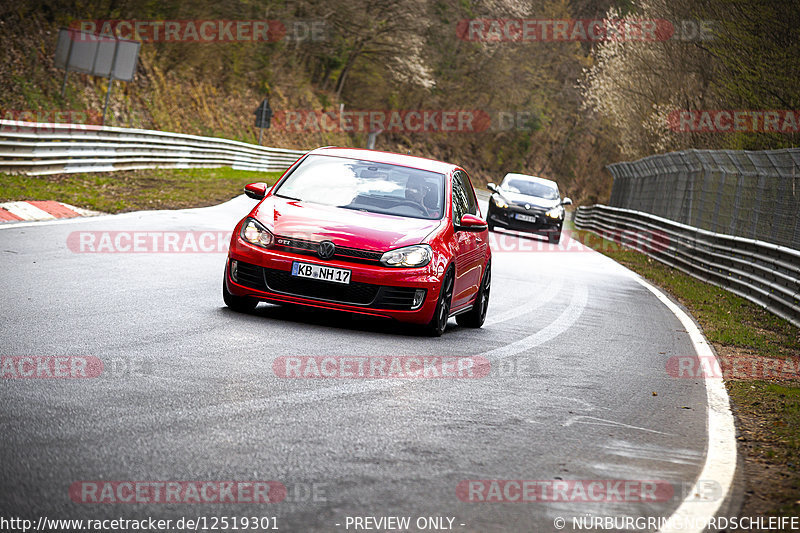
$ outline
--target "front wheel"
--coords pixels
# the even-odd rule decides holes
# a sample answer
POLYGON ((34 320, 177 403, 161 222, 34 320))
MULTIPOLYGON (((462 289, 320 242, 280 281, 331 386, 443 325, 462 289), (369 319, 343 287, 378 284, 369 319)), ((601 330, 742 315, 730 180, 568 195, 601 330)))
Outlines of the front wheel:
POLYGON ((223 286, 222 290, 223 294, 223 300, 226 306, 235 311, 240 312, 249 312, 255 309, 259 301, 254 298, 243 296, 234 295, 228 291, 225 279, 223 279, 223 286))
POLYGON ((488 306, 491 282, 491 264, 489 264, 486 269, 481 287, 474 304, 471 310, 466 313, 455 316, 457 322, 461 327, 480 328, 484 324, 487 312, 488 306))
POLYGON ((425 328, 428 335, 438 337, 444 333, 449 318, 452 300, 454 284, 454 276, 452 268, 445 276, 440 289, 440 294, 434 314, 430 321, 425 328))
POLYGON ((560 243, 561 235, 561 229, 559 229, 558 232, 554 233, 549 233, 548 236, 548 240, 550 244, 556 244, 556 245, 560 243))

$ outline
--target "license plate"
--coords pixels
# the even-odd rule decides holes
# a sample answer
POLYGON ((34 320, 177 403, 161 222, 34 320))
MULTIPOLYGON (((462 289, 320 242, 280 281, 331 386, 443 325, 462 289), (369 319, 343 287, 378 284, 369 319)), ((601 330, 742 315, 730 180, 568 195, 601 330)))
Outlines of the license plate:
POLYGON ((523 214, 516 214, 516 219, 520 221, 532 223, 536 223, 537 221, 537 217, 523 214))
POLYGON ((343 284, 349 284, 351 275, 351 271, 349 270, 296 262, 293 262, 292 271, 292 276, 307 278, 343 284))

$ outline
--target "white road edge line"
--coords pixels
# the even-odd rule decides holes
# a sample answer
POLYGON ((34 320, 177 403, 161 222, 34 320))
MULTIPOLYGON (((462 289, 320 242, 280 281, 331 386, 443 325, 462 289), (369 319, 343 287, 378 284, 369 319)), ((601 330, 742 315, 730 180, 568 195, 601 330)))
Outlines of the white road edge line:
MULTIPOLYGON (((193 412, 194 415, 217 416, 221 406, 225 411, 226 416, 237 416, 241 413, 273 407, 275 403, 286 404, 305 403, 316 400, 327 400, 352 395, 392 389, 398 389, 408 386, 414 380, 402 380, 378 379, 350 383, 346 383, 305 390, 284 392, 276 396, 239 401, 222 406, 214 405, 193 412)), ((540 330, 513 343, 478 354, 480 356, 490 356, 492 361, 507 358, 538 346, 564 333, 580 318, 587 304, 588 290, 585 285, 580 284, 575 286, 570 302, 558 317, 540 330)), ((180 413, 181 420, 185 414, 180 413)))
POLYGON ((548 282, 547 289, 539 297, 519 306, 497 314, 486 317, 483 327, 487 327, 526 315, 548 303, 561 293, 564 278, 560 277, 555 281, 548 282))
MULTIPOLYGON (((737 463, 736 431, 729 398, 722 378, 707 378, 705 381, 708 406, 708 419, 707 423, 708 443, 705 462, 697 481, 681 504, 669 518, 659 533, 702 533, 710 520, 714 518, 731 491, 737 463), (698 483, 714 479, 722 488, 722 497, 716 501, 706 501, 693 498, 693 494, 702 494, 703 490, 698 483)), ((688 334, 699 357, 715 357, 713 351, 692 318, 658 289, 637 275, 633 278, 655 295, 679 320, 688 334)))

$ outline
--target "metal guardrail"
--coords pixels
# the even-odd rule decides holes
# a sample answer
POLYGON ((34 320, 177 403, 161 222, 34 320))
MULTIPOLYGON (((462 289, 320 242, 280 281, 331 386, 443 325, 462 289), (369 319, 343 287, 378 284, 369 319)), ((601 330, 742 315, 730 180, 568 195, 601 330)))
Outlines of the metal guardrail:
POLYGON ((231 166, 235 169, 270 172, 285 170, 306 151, 265 147, 232 140, 149 130, 76 124, 38 123, 0 120, 0 172, 40 175, 63 173, 112 171, 151 168, 191 168, 231 166))
POLYGON ((757 240, 712 232, 639 211, 602 205, 595 205, 590 207, 579 207, 575 213, 574 223, 577 228, 593 231, 607 239, 630 247, 694 277, 726 289, 765 308, 800 328, 800 251, 783 246, 757 240))

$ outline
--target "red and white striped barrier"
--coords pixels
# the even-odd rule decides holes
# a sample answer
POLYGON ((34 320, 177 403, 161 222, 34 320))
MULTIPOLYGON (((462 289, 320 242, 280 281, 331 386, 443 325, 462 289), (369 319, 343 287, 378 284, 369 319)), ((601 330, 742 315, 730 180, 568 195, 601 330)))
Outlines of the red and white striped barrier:
POLYGON ((19 201, 13 202, 0 203, 0 223, 19 221, 42 220, 49 220, 87 216, 92 216, 100 213, 55 201, 19 201))

